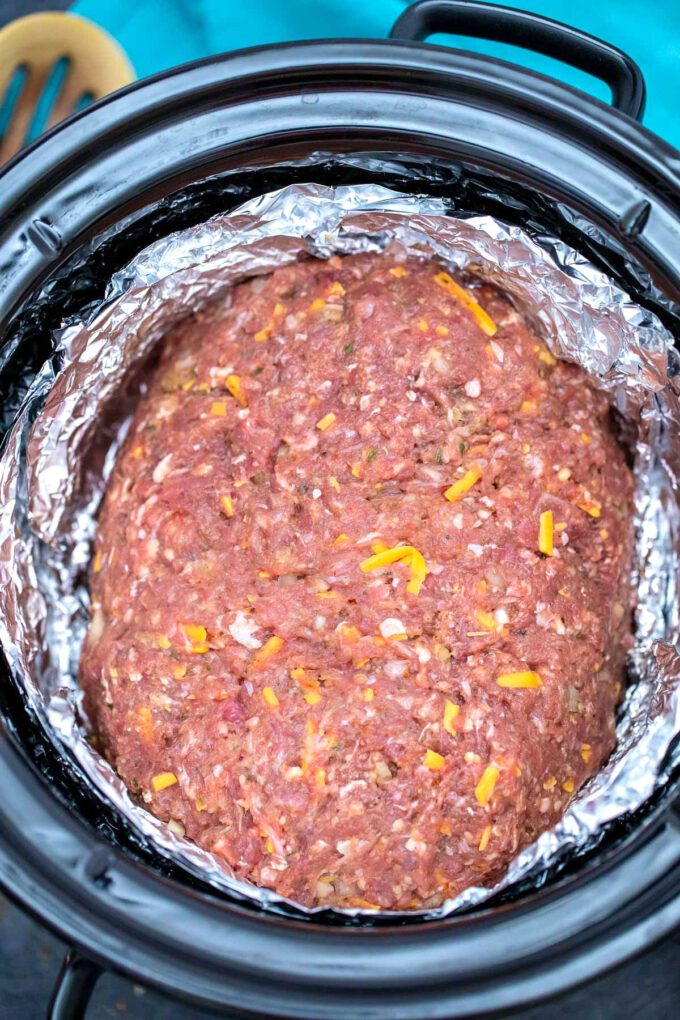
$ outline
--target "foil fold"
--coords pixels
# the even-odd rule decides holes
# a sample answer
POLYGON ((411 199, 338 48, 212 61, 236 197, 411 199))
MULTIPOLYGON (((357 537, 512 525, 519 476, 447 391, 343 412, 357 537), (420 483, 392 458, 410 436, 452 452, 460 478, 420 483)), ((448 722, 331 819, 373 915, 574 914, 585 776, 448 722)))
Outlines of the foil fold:
MULTIPOLYGON (((111 279, 104 301, 86 320, 61 330, 56 339, 59 368, 48 362, 34 380, 0 459, 0 639, 13 672, 49 735, 155 850, 216 887, 271 909, 310 915, 329 908, 306 908, 236 878, 225 862, 184 839, 131 800, 122 781, 88 743, 77 684, 78 655, 87 622, 86 575, 98 506, 133 407, 132 382, 165 333, 186 315, 225 295, 234 283, 300 258, 383 250, 395 242, 414 255, 437 258, 449 267, 482 278, 504 290, 557 356, 581 365, 605 392, 635 438, 636 582, 638 593, 635 646, 630 657, 631 680, 617 726, 617 747, 603 769, 578 792, 561 821, 515 858, 503 880, 492 889, 473 887, 435 910, 420 912, 427 918, 439 918, 479 903, 530 878, 538 884, 547 867, 597 840, 608 822, 637 810, 664 785, 680 760, 680 677, 678 587, 680 576, 680 394, 677 382, 679 366, 671 335, 653 314, 639 306, 608 277, 557 238, 532 239, 522 230, 486 216, 453 218, 443 200, 402 194, 374 184, 333 188, 300 183, 259 197, 233 211, 155 242, 111 279)), ((333 913, 354 917, 369 911, 333 909, 333 913)))

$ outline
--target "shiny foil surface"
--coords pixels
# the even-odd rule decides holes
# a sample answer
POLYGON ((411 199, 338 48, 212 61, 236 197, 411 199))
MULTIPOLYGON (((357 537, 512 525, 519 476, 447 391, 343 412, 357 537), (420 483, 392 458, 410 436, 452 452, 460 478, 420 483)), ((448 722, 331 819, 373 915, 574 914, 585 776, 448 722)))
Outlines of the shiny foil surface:
MULTIPOLYGON (((680 732, 680 656, 678 652, 678 584, 680 576, 680 398, 677 357, 670 334, 654 315, 637 305, 604 274, 559 240, 542 238, 540 245, 520 229, 487 217, 453 218, 442 200, 401 194, 374 184, 331 188, 311 183, 284 188, 152 244, 111 280, 104 302, 87 320, 62 330, 57 338, 60 368, 47 363, 34 379, 0 460, 0 635, 11 669, 48 733, 71 761, 114 804, 152 848, 210 884, 273 909, 313 914, 329 908, 307 909, 234 877, 225 861, 174 835, 165 824, 134 803, 110 765, 89 745, 77 682, 78 657, 88 618, 87 574, 98 506, 144 381, 139 371, 165 333, 183 317, 225 294, 233 284, 299 258, 382 250, 395 243, 424 258, 434 256, 450 268, 485 279, 506 292, 556 356, 580 364, 621 415, 635 455, 637 549, 634 568, 638 597, 635 646, 630 657, 630 682, 617 726, 617 747, 603 769, 578 792, 559 824, 519 854, 495 889, 471 888, 439 908, 420 913, 433 919, 482 902, 495 893, 527 879, 539 884, 549 865, 596 842, 609 821, 636 810, 663 785, 680 758, 674 739, 680 732)), ((351 916, 372 912, 356 909, 333 912, 351 916)))

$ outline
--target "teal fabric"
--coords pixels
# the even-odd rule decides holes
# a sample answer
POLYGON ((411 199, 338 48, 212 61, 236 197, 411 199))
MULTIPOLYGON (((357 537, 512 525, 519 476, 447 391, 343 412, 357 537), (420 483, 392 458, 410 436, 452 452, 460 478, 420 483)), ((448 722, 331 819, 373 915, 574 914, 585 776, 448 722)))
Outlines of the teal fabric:
MULTIPOLYGON (((239 48, 292 40, 337 37, 363 37, 384 38, 406 4, 401 0, 247 0, 241 4, 236 0, 77 0, 72 9, 105 27, 123 45, 140 78, 190 60, 239 48)), ((680 149, 680 120, 677 111, 680 88, 680 2, 676 0, 601 0, 496 0, 509 6, 520 7, 563 21, 609 41, 629 53, 643 69, 648 87, 648 101, 644 124, 680 149)), ((584 89, 604 100, 608 99, 607 90, 586 75, 546 58, 533 56, 509 46, 441 36, 432 41, 470 49, 513 60, 584 89)))

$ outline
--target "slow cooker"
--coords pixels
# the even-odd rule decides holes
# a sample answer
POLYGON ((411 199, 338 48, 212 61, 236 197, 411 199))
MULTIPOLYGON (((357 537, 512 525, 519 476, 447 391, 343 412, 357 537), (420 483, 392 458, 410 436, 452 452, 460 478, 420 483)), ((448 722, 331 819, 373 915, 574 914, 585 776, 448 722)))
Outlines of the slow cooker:
MULTIPOLYGON (((536 15, 466 0, 423 0, 404 10, 388 40, 335 40, 263 47, 219 56, 168 71, 116 93, 50 131, 8 165, 0 178, 0 331, 0 399, 3 429, 8 429, 28 384, 51 350, 51 331, 102 298, 107 279, 146 244, 261 193, 298 181, 338 184, 372 181, 445 198, 457 214, 490 213, 535 235, 558 236, 596 263, 680 336, 680 154, 639 125, 646 95, 640 71, 631 59, 608 44, 536 15), (514 42, 588 71, 611 87, 612 107, 551 79, 503 61, 421 42, 436 31, 514 42)), ((4 662, 0 692, 0 882, 13 898, 72 945, 51 1005, 52 1018, 80 1018, 100 969, 112 968, 178 997, 236 1015, 385 1020, 458 1017, 503 1010, 557 993, 631 957, 680 923, 680 820, 673 803, 679 776, 632 818, 609 825, 597 844, 530 887, 514 889, 476 910, 438 922, 369 920, 343 925, 329 917, 308 921, 265 912, 216 892, 151 852, 122 816, 94 790, 41 727, 4 662)))

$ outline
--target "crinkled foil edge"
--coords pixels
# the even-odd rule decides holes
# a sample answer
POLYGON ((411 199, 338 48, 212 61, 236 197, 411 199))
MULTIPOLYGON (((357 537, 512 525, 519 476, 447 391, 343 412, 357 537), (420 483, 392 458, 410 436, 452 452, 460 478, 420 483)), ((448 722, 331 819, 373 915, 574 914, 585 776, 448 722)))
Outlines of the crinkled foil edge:
MULTIPOLYGON (((312 183, 295 185, 259 197, 233 211, 155 242, 112 278, 103 304, 88 320, 62 330, 57 340, 62 362, 58 372, 47 363, 32 384, 0 461, 0 636, 11 667, 43 725, 92 782, 132 824, 151 847, 211 885, 266 907, 312 915, 329 908, 307 908, 235 878, 227 863, 174 834, 162 822, 132 802, 119 776, 89 745, 81 720, 77 675, 78 655, 87 620, 87 594, 82 583, 91 553, 95 514, 130 418, 123 416, 108 437, 108 450, 96 474, 82 470, 102 417, 134 368, 180 318, 225 294, 235 283, 299 258, 382 250, 395 241, 417 256, 438 258, 449 267, 474 274, 504 289, 557 356, 580 364, 633 429, 635 441, 637 555, 634 572, 639 594, 636 642, 630 661, 632 678, 617 725, 617 747, 604 768, 579 791, 560 822, 515 858, 502 881, 492 888, 473 887, 436 909, 417 913, 432 920, 472 906, 540 872, 570 850, 585 849, 607 822, 636 810, 663 785, 680 758, 672 743, 680 731, 680 658, 677 651, 680 526, 680 400, 676 382, 678 367, 672 336, 653 314, 637 305, 604 274, 558 239, 533 240, 522 230, 486 216, 462 219, 448 216, 444 201, 399 193, 375 184, 331 188, 312 183)), ((332 908, 332 913, 354 917, 370 911, 332 908)))

